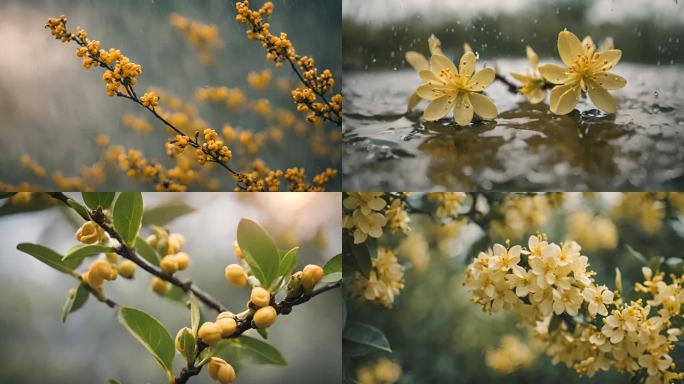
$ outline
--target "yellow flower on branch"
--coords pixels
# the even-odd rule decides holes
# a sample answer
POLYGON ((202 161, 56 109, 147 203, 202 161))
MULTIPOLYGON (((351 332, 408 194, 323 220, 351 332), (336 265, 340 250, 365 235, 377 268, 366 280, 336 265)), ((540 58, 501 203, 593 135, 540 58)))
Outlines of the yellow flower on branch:
POLYGON ((526 49, 526 54, 532 70, 527 75, 513 72, 511 76, 522 83, 522 85, 518 90, 518 92, 525 96, 531 104, 537 104, 544 100, 546 94, 544 78, 539 74, 538 61, 538 56, 534 50, 528 45, 526 49))
POLYGON ((484 68, 475 72, 477 58, 473 52, 466 52, 461 58, 458 70, 451 60, 440 54, 433 55, 430 60, 430 68, 419 72, 420 77, 425 83, 417 88, 416 92, 418 96, 431 102, 426 109, 423 116, 427 121, 434 121, 444 117, 453 110, 456 123, 462 126, 468 125, 472 120, 474 113, 484 119, 494 119, 498 113, 496 107, 490 98, 480 93, 495 80, 495 71, 491 68, 484 68))
MULTIPOLYGON (((624 78, 608 71, 614 67, 620 60, 622 53, 619 49, 598 50, 590 37, 585 38, 582 43, 572 32, 565 30, 559 33, 557 45, 560 57, 566 67, 553 64, 546 64, 539 67, 540 74, 548 81, 557 85, 551 90, 550 108, 553 113, 563 115, 570 113, 576 106, 582 92, 588 93, 592 101, 597 108, 607 113, 616 113, 616 101, 608 91, 623 88, 627 82, 624 78)), ((613 41, 609 41, 605 46, 611 46, 613 41)))

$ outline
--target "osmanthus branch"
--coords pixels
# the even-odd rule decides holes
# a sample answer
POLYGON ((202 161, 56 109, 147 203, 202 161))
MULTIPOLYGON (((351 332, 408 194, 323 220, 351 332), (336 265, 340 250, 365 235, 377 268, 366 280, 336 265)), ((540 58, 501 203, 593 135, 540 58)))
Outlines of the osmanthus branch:
MULTIPOLYGON (((275 304, 274 307, 279 315, 286 315, 292 312, 293 307, 307 302, 316 296, 341 286, 341 282, 338 282, 318 288, 309 293, 306 293, 296 298, 288 299, 287 298, 275 304)), ((196 366, 195 361, 202 351, 208 347, 208 345, 198 340, 195 359, 190 359, 187 364, 175 378, 175 384, 186 384, 190 378, 199 374, 204 366, 196 366)), ((230 339, 239 337, 245 332, 251 329, 256 329, 252 321, 252 314, 249 314, 246 318, 242 319, 238 318, 239 321, 235 332, 224 339, 230 339)))
POLYGON ((120 245, 113 249, 115 252, 124 258, 133 262, 141 268, 151 274, 176 286, 187 293, 192 293, 202 302, 209 307, 220 313, 226 311, 226 308, 218 301, 200 289, 189 280, 183 281, 171 275, 165 273, 155 266, 139 256, 134 249, 127 245, 119 233, 110 225, 106 221, 106 216, 99 210, 89 210, 90 217, 85 217, 69 204, 70 198, 61 192, 48 192, 48 195, 62 202, 70 208, 77 212, 85 220, 91 220, 98 224, 109 236, 118 241, 120 245))

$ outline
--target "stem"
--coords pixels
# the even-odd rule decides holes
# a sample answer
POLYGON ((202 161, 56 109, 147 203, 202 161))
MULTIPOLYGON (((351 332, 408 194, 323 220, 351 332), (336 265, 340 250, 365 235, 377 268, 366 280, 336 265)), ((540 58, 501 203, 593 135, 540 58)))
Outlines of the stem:
MULTIPOLYGON (((106 216, 100 211, 95 211, 89 210, 90 218, 81 216, 86 220, 91 220, 95 222, 113 238, 121 244, 114 249, 117 254, 133 262, 141 268, 149 273, 178 287, 187 293, 191 292, 201 301, 209 307, 220 313, 226 311, 226 308, 219 302, 197 287, 190 281, 183 281, 171 275, 165 273, 138 255, 133 248, 129 247, 116 230, 106 223, 106 216)), ((73 209, 68 203, 71 198, 60 192, 50 192, 48 195, 62 202, 69 207, 73 209)))

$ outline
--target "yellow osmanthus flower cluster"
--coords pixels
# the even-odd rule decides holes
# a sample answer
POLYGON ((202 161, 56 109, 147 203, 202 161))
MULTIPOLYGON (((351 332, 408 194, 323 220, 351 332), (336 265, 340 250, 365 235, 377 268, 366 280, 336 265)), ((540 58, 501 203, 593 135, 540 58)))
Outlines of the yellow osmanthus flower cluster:
POLYGON ((466 269, 465 284, 472 292, 474 302, 481 305, 484 311, 491 313, 509 309, 517 315, 521 323, 533 329, 533 336, 542 342, 555 363, 562 362, 582 375, 593 376, 597 371, 613 369, 630 373, 645 372, 648 384, 667 383, 684 377, 677 369, 670 355, 682 330, 672 325, 672 320, 680 316, 684 293, 681 286, 684 276, 670 276, 671 283, 666 282, 664 273, 654 274, 647 266, 643 270, 645 282, 636 284, 635 290, 646 294, 647 298, 627 301, 620 296, 620 291, 612 291, 604 285, 597 284, 594 279, 595 273, 590 270, 587 256, 582 255, 580 244, 571 241, 560 245, 547 241, 544 235, 530 236, 526 249, 517 244, 509 248, 497 243, 490 249, 480 253, 466 269))
POLYGON ((203 64, 209 64, 213 62, 214 51, 222 48, 223 46, 219 36, 218 27, 212 24, 205 24, 187 18, 174 12, 169 18, 170 25, 182 35, 186 41, 194 47, 197 51, 203 64))
POLYGON ((397 250, 400 257, 407 259, 411 262, 412 270, 419 272, 424 272, 429 265, 431 257, 430 254, 430 248, 425 236, 421 233, 412 232, 412 233, 402 240, 397 250))
POLYGON ((586 211, 575 211, 568 217, 569 237, 570 238, 582 244, 585 249, 590 251, 602 249, 613 249, 617 247, 619 237, 617 228, 615 224, 609 217, 601 216, 595 216, 586 211))
POLYGON ((157 191, 185 191, 188 184, 195 180, 196 175, 194 171, 190 170, 185 171, 177 167, 170 169, 166 169, 162 165, 146 159, 140 151, 133 149, 126 151, 122 148, 114 145, 107 150, 107 155, 115 161, 118 166, 128 177, 136 179, 145 179, 156 183, 155 187, 157 191))
POLYGON ((45 168, 41 166, 28 154, 22 154, 20 157, 20 162, 21 166, 29 170, 37 177, 41 178, 45 176, 46 172, 45 168))
POLYGON ((436 204, 435 216, 441 219, 456 216, 460 211, 466 198, 466 194, 462 192, 432 192, 427 194, 427 200, 436 204))
POLYGON ((371 364, 358 369, 356 379, 361 384, 393 384, 397 382, 401 376, 402 372, 401 366, 395 362, 389 359, 383 357, 371 364))
POLYGON ((267 89, 270 84, 271 80, 273 76, 271 71, 267 69, 257 72, 249 72, 247 76, 247 83, 252 87, 257 90, 263 90, 267 89))
POLYGON ((536 356, 535 352, 526 344, 514 335, 506 335, 501 338, 499 347, 487 351, 485 357, 486 364, 497 373, 502 374, 509 374, 519 369, 531 366, 536 356))
POLYGON ((128 113, 123 116, 121 121, 123 125, 130 128, 139 133, 146 134, 152 132, 153 127, 150 122, 143 118, 130 113, 128 113))
POLYGON ((248 101, 244 91, 238 88, 230 88, 223 86, 220 87, 204 87, 196 89, 195 96, 196 100, 201 102, 224 103, 228 109, 234 109, 245 104, 248 101))
MULTIPOLYGON (((162 256, 160 263, 160 269, 167 274, 172 275, 179 271, 187 269, 190 262, 190 256, 185 252, 181 252, 181 249, 185 243, 185 237, 179 233, 171 233, 162 227, 152 226, 153 233, 144 240, 162 256)), ((166 280, 154 277, 151 283, 152 290, 159 295, 163 295, 167 293, 170 285, 166 280)))
POLYGON ((503 218, 490 221, 490 231, 497 236, 503 239, 519 240, 526 234, 536 231, 544 225, 551 215, 553 206, 553 195, 535 195, 531 196, 517 195, 508 195, 498 209, 503 218))
POLYGON ((385 306, 387 308, 391 308, 395 299, 404 287, 404 272, 402 267, 398 262, 396 255, 389 249, 385 247, 378 247, 378 253, 377 257, 372 259, 372 268, 368 277, 363 276, 360 272, 355 272, 353 280, 347 287, 350 293, 357 298, 385 306))
POLYGON ((663 220, 665 216, 665 203, 658 197, 664 197, 651 193, 647 193, 636 192, 632 193, 624 193, 620 201, 613 209, 612 215, 617 219, 626 219, 633 220, 639 223, 644 230, 649 233, 656 233, 662 226, 663 220))
POLYGON ((281 33, 278 37, 270 32, 270 24, 266 21, 273 13, 273 6, 272 2, 267 2, 258 10, 251 10, 249 0, 235 2, 237 14, 236 19, 248 27, 247 35, 249 39, 259 41, 267 52, 266 59, 275 63, 276 67, 280 67, 286 62, 290 64, 299 77, 304 86, 292 91, 292 97, 296 104, 298 111, 307 113, 307 120, 311 122, 326 120, 333 122, 341 126, 342 116, 342 94, 336 94, 327 99, 326 94, 331 91, 335 83, 332 73, 328 68, 320 72, 315 65, 315 60, 311 57, 297 54, 286 33, 281 33))
POLYGON ((383 197, 385 193, 379 192, 350 192, 347 197, 343 202, 344 209, 353 210, 352 215, 345 215, 343 219, 344 228, 353 230, 354 243, 358 244, 366 241, 367 237, 379 238, 382 234, 382 229, 387 223, 387 219, 382 212, 388 203, 383 197))

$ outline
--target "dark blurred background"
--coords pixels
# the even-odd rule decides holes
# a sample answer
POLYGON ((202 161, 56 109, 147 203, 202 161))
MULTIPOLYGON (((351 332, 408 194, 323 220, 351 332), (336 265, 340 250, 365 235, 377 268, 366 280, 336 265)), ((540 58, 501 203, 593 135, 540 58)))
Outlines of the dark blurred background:
MULTIPOLYGON (((19 242, 36 242, 63 252, 76 243, 71 213, 58 206, 35 212, 6 215, 8 206, 1 207, 0 231, 3 235, 0 247, 3 263, 0 276, 0 383, 103 383, 113 377, 124 383, 162 383, 165 378, 149 353, 119 323, 113 310, 91 298, 82 309, 70 315, 65 324, 60 321, 61 307, 69 288, 75 285, 73 279, 54 270, 15 248, 19 242)), ((144 193, 144 204, 149 208, 182 201, 196 210, 171 222, 168 226, 171 232, 183 234, 186 238, 184 249, 192 257, 189 270, 182 273, 235 312, 244 306, 249 294, 248 289, 236 289, 225 281, 223 270, 226 265, 238 262, 232 251, 238 222, 243 217, 254 219, 271 233, 280 248, 301 245, 298 255, 299 268, 310 263, 320 264, 341 251, 341 196, 336 193, 285 193, 256 195, 192 193, 180 194, 144 193)), ((286 367, 247 365, 239 372, 238 383, 282 382, 287 383, 335 383, 341 381, 341 292, 337 290, 319 296, 293 310, 291 314, 283 317, 270 329, 268 342, 280 349, 288 363, 286 367)), ((151 277, 138 268, 134 281, 119 279, 105 286, 106 294, 119 303, 145 310, 162 321, 172 335, 189 323, 189 313, 181 303, 157 297, 149 287, 151 277)), ((190 383, 215 383, 203 372, 190 383)), ((176 372, 184 363, 178 354, 175 362, 176 372)), ((36 206, 29 202, 24 209, 36 206)), ((143 228, 144 237, 150 231, 143 228)), ((79 194, 69 194, 79 199, 79 194)))
MULTIPOLYGON (((290 94, 276 88, 276 79, 281 78, 294 82, 297 78, 289 68, 275 69, 272 63, 265 60, 265 52, 258 43, 245 38, 246 27, 235 20, 234 1, 216 0, 198 2, 141 0, 114 1, 100 0, 3 0, 0 4, 0 43, 4 50, 0 58, 0 151, 4 154, 0 167, 0 181, 16 184, 22 181, 45 184, 46 180, 30 177, 27 170, 17 171, 20 154, 28 153, 49 172, 61 169, 66 176, 76 176, 83 165, 93 164, 100 156, 94 140, 99 133, 112 137, 111 143, 142 150, 150 159, 165 161, 164 144, 167 136, 156 122, 152 133, 143 135, 121 125, 123 114, 133 113, 153 119, 132 102, 106 96, 100 69, 84 70, 75 54, 76 44, 64 44, 56 40, 43 27, 49 17, 67 15, 69 28, 84 27, 92 39, 100 40, 103 48, 115 47, 144 68, 136 89, 140 91, 155 86, 194 103, 195 88, 206 86, 240 87, 250 99, 267 98, 272 107, 286 108, 296 113, 290 94), (195 50, 168 23, 172 12, 200 22, 217 25, 223 48, 215 53, 213 65, 204 66, 195 50), (271 68, 274 78, 266 91, 255 91, 246 82, 248 72, 259 72, 271 68)), ((304 0, 276 0, 271 24, 273 33, 286 32, 300 54, 315 56, 319 69, 330 68, 336 76, 341 76, 340 0, 320 2, 304 0)), ((312 174, 329 167, 339 168, 339 155, 335 153, 319 156, 311 154, 309 141, 290 133, 279 147, 263 151, 263 158, 269 166, 276 168, 303 166, 312 174)), ((258 132, 270 128, 262 120, 245 111, 227 111, 220 106, 198 105, 200 116, 219 133, 226 122, 237 128, 258 132)), ((135 184, 115 169, 101 190, 139 190, 141 184, 135 184)), ((332 190, 339 189, 339 178, 330 185, 332 190)), ((222 187, 231 189, 235 184, 228 180, 222 187)), ((252 7, 260 7, 264 1, 253 1, 252 7)), ((340 129, 328 125, 328 131, 340 129)), ((153 191, 153 184, 143 187, 153 191)))

